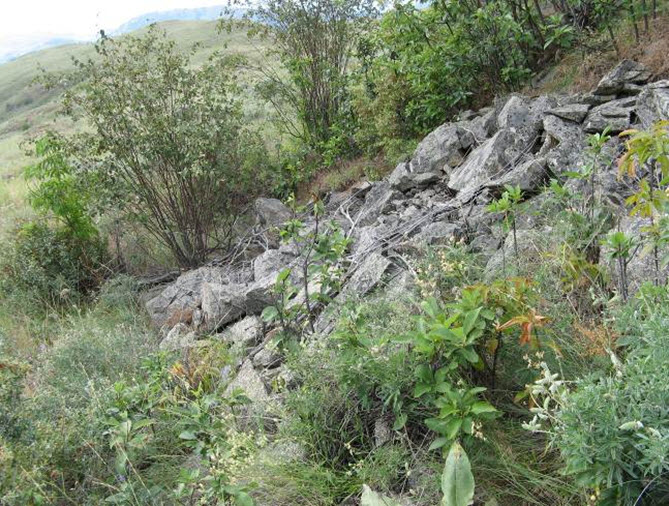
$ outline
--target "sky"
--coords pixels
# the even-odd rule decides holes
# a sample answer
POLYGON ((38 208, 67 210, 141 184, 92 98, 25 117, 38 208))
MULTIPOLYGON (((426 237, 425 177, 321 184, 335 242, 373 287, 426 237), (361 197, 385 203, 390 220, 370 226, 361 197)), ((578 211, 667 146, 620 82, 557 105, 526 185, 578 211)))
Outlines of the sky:
POLYGON ((111 32, 126 21, 145 13, 181 8, 192 8, 219 5, 226 2, 220 0, 2 0, 0 7, 0 56, 38 48, 40 44, 50 39, 59 38, 78 40, 93 40, 100 29, 111 32))

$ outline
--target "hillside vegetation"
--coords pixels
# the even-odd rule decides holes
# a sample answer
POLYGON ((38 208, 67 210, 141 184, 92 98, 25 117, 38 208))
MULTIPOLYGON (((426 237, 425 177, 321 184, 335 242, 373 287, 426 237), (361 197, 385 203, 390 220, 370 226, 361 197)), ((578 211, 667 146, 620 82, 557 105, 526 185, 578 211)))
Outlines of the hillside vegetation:
POLYGON ((666 3, 636 0, 506 0, 379 4, 371 0, 272 0, 250 6, 246 19, 163 23, 118 38, 102 35, 94 45, 70 46, 32 54, 0 67, 0 504, 343 506, 660 506, 669 503, 669 394, 667 366, 669 283, 669 81, 662 47, 668 48, 666 3))
MULTIPOLYGON (((93 44, 76 44, 57 47, 29 54, 0 66, 0 200, 3 212, 0 218, 0 235, 10 229, 15 220, 27 217, 30 212, 25 201, 27 189, 20 172, 31 160, 26 151, 25 141, 36 138, 50 129, 65 133, 72 133, 82 129, 84 125, 74 123, 62 113, 61 99, 62 88, 46 89, 35 81, 43 74, 42 70, 51 73, 62 73, 72 70, 72 58, 85 58, 94 55, 93 44)), ((254 60, 260 56, 258 47, 263 45, 249 40, 244 31, 220 34, 217 30, 217 21, 168 21, 159 25, 177 44, 180 49, 185 51, 195 44, 199 45, 191 61, 193 65, 201 65, 215 50, 247 56, 254 60)), ((249 104, 250 114, 257 114, 254 104, 249 104)))

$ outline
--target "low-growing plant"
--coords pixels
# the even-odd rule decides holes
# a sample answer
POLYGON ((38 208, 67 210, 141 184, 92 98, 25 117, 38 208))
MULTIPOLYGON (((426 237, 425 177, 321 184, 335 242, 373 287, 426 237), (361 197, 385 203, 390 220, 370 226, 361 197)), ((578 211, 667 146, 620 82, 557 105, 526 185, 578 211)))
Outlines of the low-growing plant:
MULTIPOLYGON (((274 289, 275 303, 264 310, 262 314, 264 320, 269 323, 277 320, 286 334, 300 334, 303 328, 307 328, 311 333, 315 332, 314 322, 318 312, 338 291, 345 272, 344 255, 350 241, 336 223, 322 224, 324 209, 322 201, 314 201, 313 206, 314 221, 312 230, 305 231, 305 223, 295 218, 286 223, 280 233, 282 240, 291 243, 300 256, 293 266, 283 269, 276 279, 274 289), (294 278, 299 279, 299 285, 294 282, 294 278)), ((295 214, 305 210, 295 207, 295 214)))
MULTIPOLYGON (((613 350, 609 350, 613 366, 609 372, 591 374, 573 383, 568 383, 542 362, 540 378, 529 388, 534 401, 534 419, 524 426, 531 430, 547 433, 553 446, 559 449, 565 461, 565 468, 587 492, 592 502, 605 506, 623 504, 662 504, 669 489, 666 476, 669 470, 667 440, 667 394, 662 365, 667 359, 666 326, 666 311, 658 308, 647 321, 637 320, 620 342, 625 345, 626 355, 621 359, 613 350)), ((631 303, 636 307, 646 295, 631 303)))
MULTIPOLYGON (((447 456, 441 478, 441 490, 443 495, 440 506, 470 506, 473 502, 475 485, 470 463, 467 455, 458 442, 454 442, 451 446, 447 456)), ((399 502, 371 490, 367 485, 363 485, 363 490, 361 500, 361 506, 400 506, 399 502)))
POLYGON ((86 294, 98 286, 107 274, 105 266, 107 255, 105 244, 95 235, 83 238, 77 235, 68 228, 37 223, 30 223, 21 227, 9 249, 7 257, 2 260, 2 269, 3 275, 0 279, 0 290, 7 294, 26 295, 39 301, 42 306, 57 306, 86 294))
POLYGON ((626 234, 621 231, 611 231, 605 238, 603 244, 607 249, 607 257, 616 262, 618 270, 620 291, 624 302, 628 300, 629 294, 629 286, 627 272, 627 268, 629 263, 633 257, 635 252, 635 238, 626 234))
MULTIPOLYGON (((517 264, 520 260, 518 250, 517 233, 516 222, 520 204, 523 197, 523 193, 519 186, 515 186, 505 185, 505 190, 500 198, 494 201, 487 206, 487 210, 492 213, 500 213, 503 215, 505 236, 510 231, 512 232, 514 252, 517 264)), ((506 261, 505 250, 503 246, 502 250, 503 258, 503 271, 506 272, 506 261)))

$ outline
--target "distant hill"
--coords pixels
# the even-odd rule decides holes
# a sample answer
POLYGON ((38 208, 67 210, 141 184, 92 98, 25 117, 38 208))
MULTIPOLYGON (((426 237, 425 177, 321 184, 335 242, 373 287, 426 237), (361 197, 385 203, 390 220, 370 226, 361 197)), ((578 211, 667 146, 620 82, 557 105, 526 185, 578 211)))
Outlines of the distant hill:
POLYGON ((78 41, 73 39, 61 37, 50 37, 46 36, 41 38, 33 38, 22 40, 12 41, 13 51, 2 53, 0 55, 0 65, 18 58, 23 55, 33 52, 53 47, 77 43, 78 41))
MULTIPOLYGON (((169 21, 210 21, 219 19, 227 7, 222 4, 217 6, 176 9, 146 13, 131 19, 115 29, 107 31, 112 35, 120 35, 140 29, 154 23, 169 21)), ((36 51, 75 43, 90 42, 89 40, 75 40, 69 38, 44 36, 16 41, 15 47, 12 51, 5 53, 0 53, 0 65, 36 51)), ((226 16, 232 13, 234 17, 241 17, 246 10, 242 8, 234 8, 227 11, 226 16)))
MULTIPOLYGON (((83 58, 94 54, 92 43, 78 43, 49 48, 18 57, 12 61, 0 65, 0 180, 4 174, 14 173, 27 162, 19 146, 21 140, 38 134, 47 128, 56 128, 67 132, 77 127, 57 113, 59 109, 59 92, 55 90, 48 91, 33 82, 40 73, 40 67, 51 72, 60 72, 72 69, 72 57, 83 58)), ((178 46, 185 49, 192 47, 196 43, 200 44, 192 60, 196 64, 201 63, 215 51, 220 50, 244 54, 251 57, 257 54, 244 32, 218 33, 216 21, 196 21, 168 21, 159 23, 160 28, 164 29, 176 42, 178 46)))
MULTIPOLYGON (((156 22, 177 20, 186 21, 205 21, 218 19, 226 8, 225 4, 216 6, 196 8, 175 9, 171 10, 147 13, 136 17, 123 24, 111 33, 113 34, 122 34, 142 28, 156 22)), ((244 11, 240 9, 234 9, 235 15, 239 15, 244 11)))

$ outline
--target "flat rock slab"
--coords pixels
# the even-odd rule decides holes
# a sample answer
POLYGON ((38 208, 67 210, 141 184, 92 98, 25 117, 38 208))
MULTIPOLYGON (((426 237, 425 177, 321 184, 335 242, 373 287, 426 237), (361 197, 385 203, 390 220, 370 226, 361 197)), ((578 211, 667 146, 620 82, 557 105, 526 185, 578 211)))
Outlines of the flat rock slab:
POLYGON ((355 271, 347 283, 342 291, 343 296, 349 296, 354 295, 360 297, 365 295, 375 288, 382 279, 388 268, 390 267, 391 263, 388 259, 377 252, 373 252, 365 258, 355 271))
POLYGON ((601 79, 593 93, 597 95, 634 94, 640 92, 640 85, 646 84, 652 78, 652 74, 643 64, 630 60, 623 60, 611 71, 601 79))
POLYGON ((225 395, 229 397, 236 389, 241 389, 248 398, 254 403, 263 402, 267 402, 270 398, 264 383, 259 373, 255 370, 251 361, 247 359, 242 365, 234 380, 228 385, 225 391, 225 395))
POLYGON ((564 106, 548 110, 547 114, 553 115, 565 120, 571 121, 579 124, 583 122, 591 106, 587 104, 569 104, 564 106))

